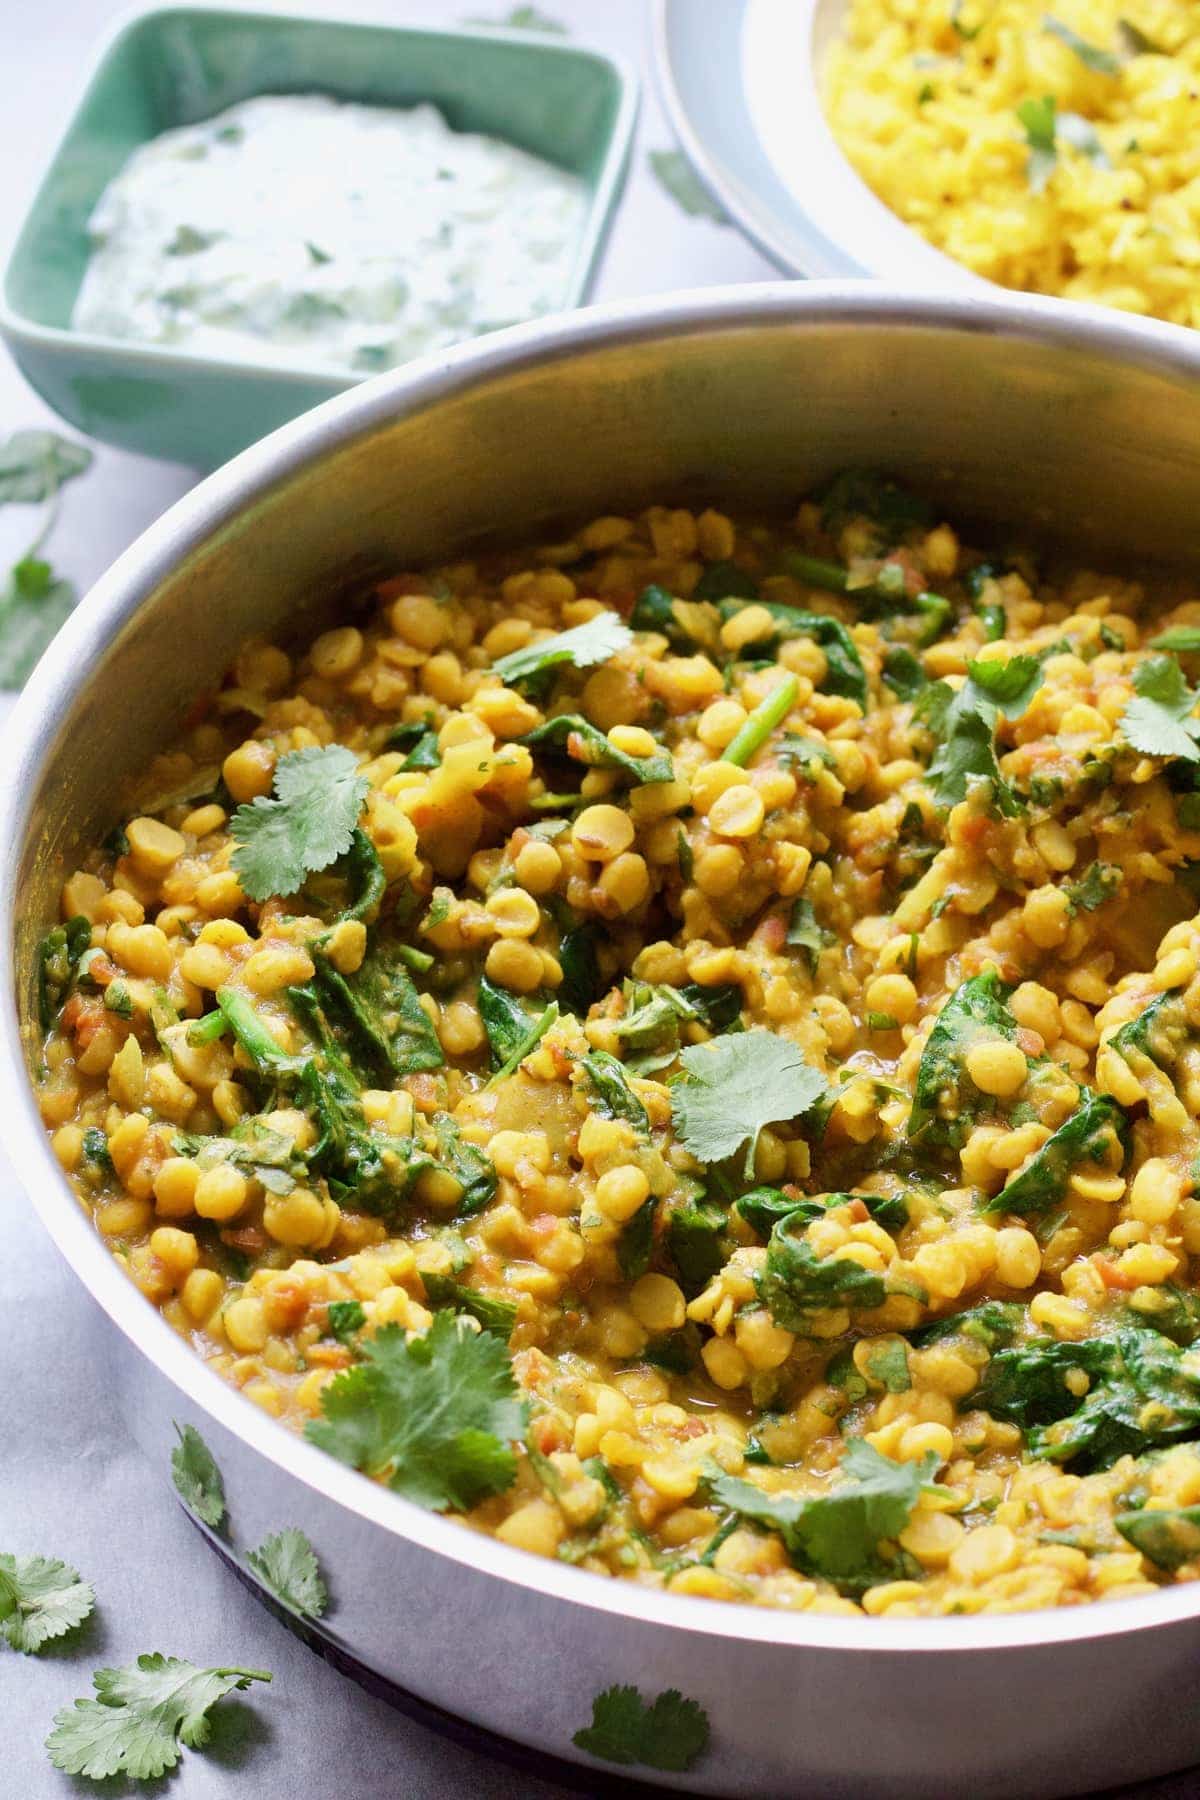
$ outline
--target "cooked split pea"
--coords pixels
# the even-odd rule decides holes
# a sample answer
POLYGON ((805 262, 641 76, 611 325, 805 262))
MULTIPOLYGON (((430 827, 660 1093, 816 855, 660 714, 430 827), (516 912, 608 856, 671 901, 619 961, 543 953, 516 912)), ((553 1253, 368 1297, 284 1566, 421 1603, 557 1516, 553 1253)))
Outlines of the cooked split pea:
POLYGON ((555 541, 395 574, 312 641, 244 644, 215 703, 138 785, 114 831, 63 882, 64 945, 46 944, 41 1108, 58 1163, 136 1290, 255 1404, 296 1431, 339 1413, 330 1396, 381 1331, 395 1348, 452 1328, 457 1353, 506 1366, 529 1418, 468 1514, 471 1525, 523 1550, 673 1592, 875 1618, 1073 1605, 1200 1575, 1200 1562, 1166 1570, 1115 1523, 1139 1494, 1151 1512, 1200 1504, 1199 1282, 1200 922, 1180 867, 1200 864, 1184 768, 1129 741, 1126 708, 1172 675, 1138 673, 1159 630, 1197 629, 1196 593, 1015 550, 1002 567, 874 478, 855 476, 777 520, 667 506, 569 523, 555 541), (990 664, 1035 657, 1040 677, 1019 711, 977 701, 990 664), (835 1567, 777 1527, 813 1501, 843 1554, 835 1567), (288 784, 332 754, 340 766, 293 839, 288 784), (892 1535, 867 1532, 855 1488, 865 1478, 893 1496, 892 1535), (1095 1419, 1126 1420, 1117 1456, 1095 1419), (750 1509, 720 1472, 759 1488, 750 1509))

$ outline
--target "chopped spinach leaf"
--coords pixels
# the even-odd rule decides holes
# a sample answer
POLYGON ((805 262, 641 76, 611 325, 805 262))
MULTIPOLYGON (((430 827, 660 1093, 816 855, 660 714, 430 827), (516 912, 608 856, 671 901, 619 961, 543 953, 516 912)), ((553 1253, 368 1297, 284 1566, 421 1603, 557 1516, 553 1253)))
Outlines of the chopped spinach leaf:
POLYGON ((926 1042, 918 1068, 909 1123, 909 1138, 915 1143, 940 1150, 961 1148, 975 1121, 977 1111, 989 1104, 966 1072, 966 1055, 974 1045, 999 1037, 1013 1042, 1018 1026, 1006 1003, 1010 990, 991 966, 978 975, 961 984, 944 1004, 926 1042))
POLYGON ((1124 1121, 1120 1108, 1110 1098, 1081 1089, 1081 1106, 1044 1143, 1021 1173, 1015 1176, 985 1206, 986 1213, 1042 1214, 1063 1199, 1072 1173, 1082 1163, 1089 1162, 1104 1168, 1112 1168, 1111 1151, 1121 1145, 1120 1129, 1124 1121))
POLYGON ((1200 1505, 1181 1508, 1148 1508, 1117 1513, 1114 1520, 1117 1529, 1146 1559, 1162 1569, 1171 1572, 1200 1556, 1200 1505))
POLYGON ((845 1308, 869 1310, 882 1305, 887 1293, 884 1276, 844 1257, 822 1258, 813 1251, 804 1234, 809 1222, 795 1212, 778 1221, 772 1229, 764 1272, 755 1278, 758 1293, 777 1324, 800 1335, 810 1335, 814 1315, 833 1309, 845 1308))
POLYGON ((672 761, 665 751, 646 757, 634 757, 616 748, 605 734, 578 713, 554 717, 518 741, 531 749, 554 753, 579 763, 588 768, 605 768, 617 770, 637 786, 674 780, 672 761))

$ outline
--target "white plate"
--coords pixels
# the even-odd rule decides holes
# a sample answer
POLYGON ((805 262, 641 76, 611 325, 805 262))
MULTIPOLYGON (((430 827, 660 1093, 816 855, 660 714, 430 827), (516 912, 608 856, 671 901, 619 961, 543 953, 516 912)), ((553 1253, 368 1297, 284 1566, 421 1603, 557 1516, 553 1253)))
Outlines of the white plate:
POLYGON ((988 285, 933 248, 878 200, 850 167, 827 126, 817 93, 817 69, 845 11, 845 0, 656 0, 654 24, 656 64, 664 103, 681 144, 701 179, 749 237, 787 273, 812 277, 870 276, 945 291, 978 292, 988 285))

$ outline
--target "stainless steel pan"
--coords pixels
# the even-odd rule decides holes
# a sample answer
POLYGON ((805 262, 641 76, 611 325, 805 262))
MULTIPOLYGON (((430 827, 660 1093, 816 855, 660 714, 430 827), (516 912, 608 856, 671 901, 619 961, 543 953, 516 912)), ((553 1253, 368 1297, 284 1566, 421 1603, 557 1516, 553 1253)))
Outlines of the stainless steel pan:
POLYGON ((742 288, 598 310, 518 329, 355 389, 272 436, 202 484, 133 547, 91 593, 40 664, 12 719, 0 816, 0 959, 6 983, 0 1032, 8 1147, 51 1236, 111 1320, 115 1380, 132 1428, 165 1482, 175 1419, 198 1425, 222 1466, 239 1544, 298 1523, 317 1545, 335 1596, 326 1635, 369 1670, 465 1718, 564 1757, 602 1687, 632 1681, 648 1696, 674 1685, 708 1709, 713 1748, 692 1773, 663 1782, 711 1794, 975 1797, 1077 1793, 1200 1760, 1194 1673, 1200 1659, 1200 1583, 1072 1610, 927 1622, 822 1618, 664 1595, 525 1555, 420 1510, 301 1442, 210 1373, 123 1276, 63 1182, 30 1097, 33 954, 77 849, 114 818, 120 781, 143 766, 248 632, 279 629, 377 569, 416 564, 484 533, 512 534, 548 516, 614 509, 665 496, 780 503, 841 465, 882 465, 941 495, 958 513, 1025 525, 1127 555, 1200 564, 1200 341, 1179 330, 1023 298, 925 299, 854 285, 742 288))

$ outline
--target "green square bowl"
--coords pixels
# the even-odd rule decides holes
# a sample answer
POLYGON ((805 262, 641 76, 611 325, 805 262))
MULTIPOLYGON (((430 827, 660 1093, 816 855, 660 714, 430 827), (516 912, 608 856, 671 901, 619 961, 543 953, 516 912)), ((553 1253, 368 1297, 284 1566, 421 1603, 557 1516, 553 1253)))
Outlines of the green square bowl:
POLYGON ((622 184, 637 105, 637 85, 630 71, 610 57, 523 31, 403 28, 279 14, 174 6, 150 9, 125 22, 102 48, 76 111, 36 193, 0 283, 0 333, 30 384, 60 416, 97 439, 150 455, 210 468, 300 413, 365 378, 304 365, 274 366, 76 331, 69 322, 88 257, 87 221, 101 193, 138 145, 168 128, 204 119, 259 93, 315 92, 385 107, 435 103, 453 128, 503 138, 582 177, 589 192, 589 210, 566 304, 577 306, 585 297, 622 184))

